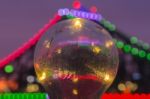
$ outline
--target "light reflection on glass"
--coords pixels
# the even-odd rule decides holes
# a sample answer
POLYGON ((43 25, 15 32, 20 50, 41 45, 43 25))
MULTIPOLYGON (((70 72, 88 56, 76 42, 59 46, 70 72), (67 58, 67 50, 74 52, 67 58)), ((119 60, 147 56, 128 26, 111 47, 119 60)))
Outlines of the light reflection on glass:
POLYGON ((82 19, 77 18, 75 19, 67 20, 60 22, 51 28, 41 39, 37 45, 35 52, 35 65, 35 69, 40 82, 45 88, 47 92, 51 97, 51 99, 67 98, 68 99, 99 99, 100 95, 108 88, 114 79, 117 71, 118 65, 118 57, 117 50, 114 45, 111 37, 106 30, 94 22, 82 19), (43 45, 41 45, 44 41, 51 41, 49 50, 43 45))

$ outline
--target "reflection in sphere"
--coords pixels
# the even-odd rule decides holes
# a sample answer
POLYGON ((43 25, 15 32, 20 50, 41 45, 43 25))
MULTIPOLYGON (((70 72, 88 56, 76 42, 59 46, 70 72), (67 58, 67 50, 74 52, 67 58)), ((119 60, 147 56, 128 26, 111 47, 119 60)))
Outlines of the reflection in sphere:
POLYGON ((58 23, 51 28, 49 30, 39 41, 35 50, 35 69, 39 81, 44 87, 49 95, 51 99, 99 99, 100 95, 106 90, 115 78, 118 66, 118 54, 114 44, 111 37, 106 30, 97 24, 91 21, 78 18, 67 20, 58 23))

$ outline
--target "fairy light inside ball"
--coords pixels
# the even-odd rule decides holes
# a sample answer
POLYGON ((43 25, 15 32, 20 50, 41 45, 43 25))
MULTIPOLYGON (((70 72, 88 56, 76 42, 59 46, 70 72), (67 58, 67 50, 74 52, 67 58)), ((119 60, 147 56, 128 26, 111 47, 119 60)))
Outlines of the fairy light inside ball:
POLYGON ((63 98, 67 97, 69 99, 77 99, 78 96, 82 99, 95 99, 99 99, 101 95, 110 85, 113 81, 116 75, 119 60, 118 59, 118 53, 112 38, 106 30, 99 25, 89 20, 82 19, 78 18, 73 19, 65 20, 58 23, 48 30, 39 41, 36 46, 34 59, 35 69, 39 82, 42 84, 46 91, 49 95, 51 99, 63 98), (44 47, 47 43, 50 47, 44 47))
POLYGON ((81 20, 82 19, 76 18, 73 22, 73 28, 75 28, 77 30, 82 28, 83 24, 81 20))

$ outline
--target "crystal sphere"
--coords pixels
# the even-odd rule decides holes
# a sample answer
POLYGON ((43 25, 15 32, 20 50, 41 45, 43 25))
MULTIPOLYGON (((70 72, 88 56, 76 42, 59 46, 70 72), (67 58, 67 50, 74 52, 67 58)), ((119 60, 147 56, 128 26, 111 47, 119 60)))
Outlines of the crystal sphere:
POLYGON ((59 22, 49 29, 41 38, 37 44, 36 49, 35 47, 34 65, 38 80, 44 87, 46 91, 49 95, 51 99, 99 99, 101 95, 110 85, 113 81, 116 75, 119 61, 118 57, 118 53, 112 38, 107 31, 98 24, 89 20, 82 19, 78 18, 73 18, 75 19, 70 19, 59 22))

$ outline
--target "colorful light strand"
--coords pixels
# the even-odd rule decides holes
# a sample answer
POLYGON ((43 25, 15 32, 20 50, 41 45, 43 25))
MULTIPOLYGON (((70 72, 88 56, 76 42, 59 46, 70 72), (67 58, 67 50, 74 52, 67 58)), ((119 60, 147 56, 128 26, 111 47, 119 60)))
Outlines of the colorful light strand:
MULTIPOLYGON (((25 43, 22 47, 18 49, 7 57, 0 61, 0 68, 6 65, 21 55, 28 49, 35 44, 45 31, 59 20, 62 18, 59 16, 58 16, 48 24, 45 25, 44 28, 39 31, 33 38, 28 41, 30 42, 25 43)), ((110 31, 114 31, 116 30, 116 26, 111 23, 108 21, 104 19, 102 20, 101 18, 100 22, 101 24, 105 24, 103 25, 107 27, 107 29, 109 29, 110 31)), ((131 48, 131 46, 129 45, 125 45, 123 48, 126 53, 130 52, 131 48)), ((146 56, 147 60, 149 60, 150 62, 150 53, 147 53, 146 56)), ((144 48, 148 49, 149 47, 150 46, 146 43, 147 44, 143 44, 145 45, 144 48)), ((74 18, 74 16, 70 15, 66 16, 69 18, 74 18)), ((132 38, 132 39, 135 43, 136 41, 135 37, 134 39, 132 38)), ((141 54, 139 55, 143 57, 146 55, 141 55, 141 54)), ((131 53, 134 54, 136 53, 131 53)))
POLYGON ((26 43, 11 54, 7 57, 0 61, 0 68, 1 68, 6 65, 13 61, 13 60, 17 58, 21 55, 27 50, 31 47, 36 44, 36 43, 43 34, 52 26, 58 21, 62 18, 59 16, 57 16, 47 24, 40 30, 38 31, 40 32, 36 33, 36 35, 26 43))
POLYGON ((13 65, 6 65, 4 69, 5 72, 8 73, 13 73, 14 69, 13 65))
POLYGON ((65 9, 59 9, 58 11, 58 15, 63 16, 71 15, 72 16, 82 18, 89 19, 93 20, 100 21, 103 19, 101 14, 98 14, 84 11, 75 10, 73 9, 69 10, 68 8, 63 8, 65 9))
POLYGON ((148 60, 149 62, 150 60, 150 53, 143 50, 139 49, 135 47, 132 47, 132 45, 126 44, 123 42, 119 40, 116 40, 115 38, 116 47, 119 49, 123 50, 123 52, 128 53, 134 56, 137 56, 142 59, 144 58, 148 60))

